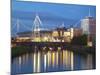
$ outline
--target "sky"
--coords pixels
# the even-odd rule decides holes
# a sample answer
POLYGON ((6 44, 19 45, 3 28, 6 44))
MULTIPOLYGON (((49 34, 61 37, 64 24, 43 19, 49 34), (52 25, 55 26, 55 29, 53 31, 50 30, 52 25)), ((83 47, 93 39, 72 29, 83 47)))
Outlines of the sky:
MULTIPOLYGON (((96 6, 84 5, 67 4, 61 4, 51 3, 31 2, 27 2, 12 0, 12 6, 11 10, 12 8, 11 12, 12 10, 11 17, 12 29, 11 29, 13 33, 16 32, 16 23, 18 18, 20 22, 19 25, 20 23, 19 32, 21 32, 31 30, 35 16, 37 15, 35 14, 38 14, 42 22, 42 25, 39 27, 43 28, 47 28, 50 29, 55 28, 62 25, 63 22, 65 27, 69 27, 70 25, 74 25, 73 26, 82 19, 89 15, 89 9, 90 11, 90 15, 94 17, 95 19, 96 17, 96 6)), ((81 24, 77 24, 77 27, 81 26, 79 25, 81 24)))

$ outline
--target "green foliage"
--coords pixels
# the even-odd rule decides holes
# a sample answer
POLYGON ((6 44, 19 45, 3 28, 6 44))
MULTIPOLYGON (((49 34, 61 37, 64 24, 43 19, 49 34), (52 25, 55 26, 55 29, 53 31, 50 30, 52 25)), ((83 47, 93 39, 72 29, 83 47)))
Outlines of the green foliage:
POLYGON ((15 47, 11 49, 11 53, 12 57, 15 57, 25 53, 30 52, 30 48, 26 46, 19 46, 15 47))
POLYGON ((76 45, 87 45, 87 35, 83 34, 85 35, 82 35, 77 37, 73 37, 72 42, 71 40, 71 44, 76 45))

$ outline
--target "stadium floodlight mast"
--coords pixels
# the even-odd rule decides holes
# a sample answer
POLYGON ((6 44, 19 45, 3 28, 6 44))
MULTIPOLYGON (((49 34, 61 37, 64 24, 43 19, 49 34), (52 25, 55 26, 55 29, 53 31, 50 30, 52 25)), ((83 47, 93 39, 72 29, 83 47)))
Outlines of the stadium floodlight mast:
POLYGON ((40 37, 40 25, 42 25, 42 23, 38 14, 37 13, 33 22, 32 31, 32 39, 34 34, 34 37, 40 37))

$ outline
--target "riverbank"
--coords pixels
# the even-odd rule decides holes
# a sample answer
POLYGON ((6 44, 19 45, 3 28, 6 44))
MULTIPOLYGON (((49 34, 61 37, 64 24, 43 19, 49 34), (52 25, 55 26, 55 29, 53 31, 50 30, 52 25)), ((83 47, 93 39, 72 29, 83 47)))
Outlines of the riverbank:
POLYGON ((73 45, 71 46, 67 49, 74 51, 75 52, 84 53, 88 54, 87 53, 95 54, 96 50, 96 48, 94 47, 82 46, 73 45))
MULTIPOLYGON (((41 51, 45 52, 50 51, 54 51, 58 50, 58 48, 59 47, 54 47, 54 49, 48 48, 49 47, 43 48, 35 48, 35 50, 33 46, 33 48, 29 46, 25 46, 21 45, 20 46, 16 46, 11 48, 11 52, 12 56, 11 54, 12 58, 22 55, 22 54, 34 52, 41 51)), ((95 47, 81 46, 74 45, 70 45, 66 48, 64 47, 59 49, 59 50, 69 50, 75 52, 80 53, 89 54, 87 53, 95 54, 96 50, 95 47)))
POLYGON ((12 58, 13 58, 21 55, 27 53, 31 52, 30 47, 26 46, 15 46, 17 47, 13 47, 11 48, 11 52, 12 56, 11 54, 12 58))

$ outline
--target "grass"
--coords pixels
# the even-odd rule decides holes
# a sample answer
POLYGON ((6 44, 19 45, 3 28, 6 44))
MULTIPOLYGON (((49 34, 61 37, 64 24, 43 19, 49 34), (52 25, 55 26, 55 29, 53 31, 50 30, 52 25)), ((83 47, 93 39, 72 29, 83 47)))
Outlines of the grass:
POLYGON ((25 46, 15 46, 17 47, 13 47, 11 50, 12 58, 26 53, 31 51, 30 48, 31 47, 25 46))

